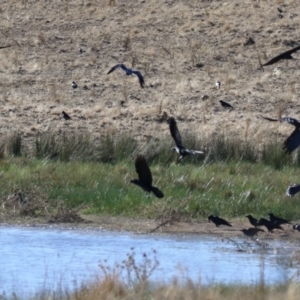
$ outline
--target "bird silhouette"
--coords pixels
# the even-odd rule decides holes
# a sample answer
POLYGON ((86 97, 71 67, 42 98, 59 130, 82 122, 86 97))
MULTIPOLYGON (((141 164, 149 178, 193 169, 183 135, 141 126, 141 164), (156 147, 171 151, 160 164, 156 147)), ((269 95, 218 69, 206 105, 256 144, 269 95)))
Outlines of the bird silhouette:
POLYGON ((187 149, 183 146, 181 136, 179 131, 177 127, 177 124, 174 118, 172 117, 171 117, 167 119, 167 121, 169 124, 170 131, 171 135, 175 142, 176 146, 176 147, 171 148, 171 150, 174 150, 180 155, 178 159, 180 162, 185 156, 198 154, 202 154, 204 153, 203 151, 199 151, 187 149))
POLYGON ((293 227, 294 230, 300 231, 300 224, 294 224, 293 227))
POLYGON ((135 74, 138 77, 139 81, 141 87, 144 88, 144 83, 145 85, 144 79, 140 72, 136 70, 131 70, 133 69, 128 68, 123 64, 118 64, 116 65, 110 69, 107 75, 119 68, 120 68, 125 71, 126 75, 131 75, 135 74))
POLYGON ((251 225, 253 225, 255 227, 259 226, 258 223, 258 219, 254 218, 252 215, 248 215, 245 217, 247 217, 251 225))
POLYGON ((300 191, 300 184, 296 184, 289 186, 286 191, 286 195, 292 197, 297 193, 300 191))
POLYGON ((226 109, 234 109, 234 107, 228 103, 222 100, 218 101, 221 103, 222 107, 224 107, 226 109))
POLYGON ((279 225, 284 224, 292 224, 287 220, 276 216, 272 213, 267 214, 269 215, 269 218, 272 223, 275 223, 279 225))
POLYGON ((300 50, 300 46, 298 46, 294 48, 278 55, 270 60, 261 66, 266 66, 274 64, 283 59, 292 59, 294 58, 290 55, 299 50, 300 50))
POLYGON ((216 85, 219 90, 221 86, 221 82, 219 81, 217 81, 215 85, 216 85))
POLYGON ((290 154, 291 153, 300 146, 300 124, 296 119, 288 117, 286 117, 278 119, 274 119, 262 116, 263 119, 274 122, 286 122, 294 126, 295 128, 291 135, 285 140, 283 148, 285 151, 285 152, 290 154))
POLYGON ((279 224, 275 223, 272 222, 264 218, 260 218, 262 219, 259 219, 258 224, 260 226, 264 226, 269 230, 267 231, 271 232, 275 229, 278 229, 283 230, 283 229, 279 224))
POLYGON ((156 187, 152 186, 152 175, 148 165, 145 158, 141 155, 138 155, 135 160, 135 168, 139 178, 137 181, 137 179, 131 180, 131 183, 133 183, 141 187, 145 192, 149 193, 153 192, 155 196, 159 198, 163 198, 164 196, 163 192, 161 191, 156 187))
POLYGON ((63 117, 65 120, 71 120, 71 117, 64 111, 62 111, 63 117))
POLYGON ((221 226, 219 225, 223 225, 231 227, 233 226, 228 222, 225 220, 216 216, 210 215, 208 218, 209 222, 212 221, 216 226, 217 227, 221 226))
POLYGON ((79 86, 74 82, 76 81, 73 81, 71 86, 72 86, 73 89, 75 89, 79 86))
POLYGON ((245 235, 249 237, 253 237, 259 233, 257 232, 263 232, 265 231, 259 228, 250 228, 248 229, 243 229, 241 230, 245 235))

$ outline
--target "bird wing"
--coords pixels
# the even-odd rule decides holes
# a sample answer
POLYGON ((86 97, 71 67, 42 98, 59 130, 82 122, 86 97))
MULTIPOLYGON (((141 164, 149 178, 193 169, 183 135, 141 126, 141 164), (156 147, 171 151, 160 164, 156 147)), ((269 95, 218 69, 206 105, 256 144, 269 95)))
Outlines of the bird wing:
POLYGON ((291 153, 300 146, 300 132, 299 128, 295 128, 295 129, 289 137, 285 140, 283 148, 285 151, 285 152, 290 154, 291 153))
POLYGON ((145 85, 144 79, 140 72, 138 71, 132 70, 132 73, 136 75, 137 75, 137 76, 139 79, 140 84, 143 89, 144 87, 144 83, 145 85))
POLYGON ((270 60, 264 64, 262 65, 264 66, 271 65, 277 62, 281 59, 283 59, 287 56, 289 56, 293 53, 299 50, 300 50, 300 46, 298 46, 294 48, 278 55, 270 60))
POLYGON ((118 64, 116 65, 110 69, 108 73, 107 74, 107 75, 111 73, 118 68, 121 68, 126 71, 127 69, 125 65, 123 64, 118 64))
POLYGON ((177 147, 179 148, 183 148, 181 136, 177 127, 177 125, 175 119, 172 117, 170 117, 169 120, 169 126, 171 134, 171 135, 173 138, 177 147))
POLYGON ((300 125, 299 121, 293 118, 289 117, 284 117, 279 119, 275 119, 267 117, 261 116, 264 120, 265 119, 269 121, 276 122, 286 122, 298 128, 299 127, 300 129, 300 125))
POLYGON ((141 182, 151 186, 152 184, 152 175, 146 160, 142 155, 138 155, 135 160, 135 165, 136 171, 138 175, 139 179, 141 182))
POLYGON ((300 191, 300 184, 296 184, 298 185, 293 185, 288 187, 286 191, 286 195, 291 197, 293 196, 300 191))

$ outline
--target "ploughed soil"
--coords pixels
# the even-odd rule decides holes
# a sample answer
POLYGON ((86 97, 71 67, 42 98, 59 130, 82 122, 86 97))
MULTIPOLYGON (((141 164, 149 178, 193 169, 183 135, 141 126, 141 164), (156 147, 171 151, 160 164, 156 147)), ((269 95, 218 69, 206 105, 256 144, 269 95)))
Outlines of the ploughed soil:
POLYGON ((273 57, 300 44, 298 2, 294 0, 282 1, 212 1, 139 0, 135 1, 121 0, 76 0, 72 1, 2 0, 0 6, 0 46, 12 45, 6 49, 0 49, 0 139, 17 130, 32 148, 36 136, 47 131, 60 136, 65 133, 88 134, 96 140, 101 135, 109 133, 130 134, 145 143, 151 137, 159 139, 169 134, 168 124, 160 122, 163 112, 176 118, 181 131, 188 130, 200 136, 210 136, 221 130, 225 134, 251 138, 258 143, 275 135, 283 140, 292 129, 288 124, 274 124, 260 118, 261 114, 276 118, 281 114, 297 118, 300 111, 299 62, 300 53, 294 53, 295 60, 280 62, 260 69, 260 63, 264 63, 273 57), (127 76, 119 69, 108 75, 110 68, 120 62, 141 72, 145 79, 145 88, 141 88, 136 76, 127 76), (234 108, 231 112, 220 106, 220 100, 228 101, 234 108), (62 111, 68 112, 72 119, 66 122, 62 116, 62 111), (73 80, 79 85, 75 90, 70 86, 73 80), (221 81, 221 88, 216 88, 215 81, 221 81), (255 43, 249 41, 250 36, 255 43))

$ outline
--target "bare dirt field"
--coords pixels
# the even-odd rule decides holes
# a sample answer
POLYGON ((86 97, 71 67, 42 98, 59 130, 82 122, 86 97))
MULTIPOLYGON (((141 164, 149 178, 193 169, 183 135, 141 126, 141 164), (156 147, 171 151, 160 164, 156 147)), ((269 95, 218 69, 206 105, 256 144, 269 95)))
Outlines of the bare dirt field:
MULTIPOLYGON (((297 118, 299 113, 299 60, 281 62, 261 69, 260 64, 275 56, 300 44, 298 2, 294 0, 256 1, 205 1, 115 0, 33 1, 2 0, 0 6, 0 46, 13 45, 6 49, 0 49, 0 136, 5 137, 13 131, 19 131, 27 141, 33 141, 35 136, 42 132, 52 132, 60 135, 65 132, 89 134, 95 138, 107 133, 127 133, 142 140, 150 136, 159 138, 168 134, 168 125, 157 121, 164 111, 177 119, 181 130, 189 129, 198 136, 210 136, 220 130, 227 134, 253 138, 257 143, 273 135, 285 136, 292 130, 289 125, 272 124, 258 117, 262 114, 277 118, 279 113, 297 118), (107 76, 108 70, 118 62, 141 71, 145 79, 145 88, 141 89, 136 76, 127 76, 120 68, 107 76), (234 107, 234 111, 227 111, 220 105, 219 100, 227 101, 234 107), (64 109, 73 119, 66 122, 61 115, 64 109), (248 37, 252 37, 256 44, 247 44, 248 37), (78 84, 77 90, 71 87, 72 80, 78 84), (219 89, 215 86, 216 81, 222 82, 219 89), (85 50, 81 54, 79 48, 85 50)), ((300 59, 300 53, 295 53, 293 57, 300 59)))

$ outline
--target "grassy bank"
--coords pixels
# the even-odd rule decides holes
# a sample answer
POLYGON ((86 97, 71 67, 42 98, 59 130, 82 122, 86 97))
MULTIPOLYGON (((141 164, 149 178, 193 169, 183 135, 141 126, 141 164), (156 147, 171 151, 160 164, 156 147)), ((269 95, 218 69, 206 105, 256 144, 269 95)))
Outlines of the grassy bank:
POLYGON ((189 146, 205 150, 206 154, 195 159, 187 158, 182 164, 177 164, 175 153, 170 150, 171 145, 162 138, 159 142, 150 140, 148 144, 139 145, 137 141, 129 137, 105 136, 93 144, 87 136, 67 136, 60 140, 48 134, 37 139, 33 147, 23 145, 21 137, 17 134, 10 137, 9 142, 2 146, 3 154, 0 163, 1 172, 0 195, 3 203, 2 210, 9 208, 17 192, 22 192, 23 196, 28 198, 28 203, 42 200, 37 209, 36 207, 24 213, 37 216, 43 213, 45 207, 50 211, 62 205, 69 209, 81 208, 84 213, 136 216, 147 218, 167 218, 171 216, 181 219, 198 218, 206 218, 210 213, 230 217, 239 217, 249 213, 260 216, 265 215, 270 211, 292 220, 299 220, 300 206, 299 197, 289 198, 285 196, 285 191, 288 186, 297 181, 299 174, 297 156, 288 156, 281 149, 281 143, 263 145, 258 148, 247 141, 217 136, 209 140, 198 140, 192 136, 186 141, 189 146), (155 185, 162 189, 165 195, 164 199, 157 199, 152 194, 149 198, 140 188, 130 183, 130 179, 137 178, 134 166, 134 158, 137 153, 143 153, 149 162, 155 185))

